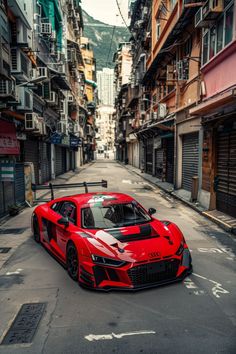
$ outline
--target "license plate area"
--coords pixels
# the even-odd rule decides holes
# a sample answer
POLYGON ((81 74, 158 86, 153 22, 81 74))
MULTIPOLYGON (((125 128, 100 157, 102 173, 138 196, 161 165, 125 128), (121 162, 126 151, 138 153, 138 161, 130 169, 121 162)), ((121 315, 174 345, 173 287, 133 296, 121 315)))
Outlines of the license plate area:
POLYGON ((148 274, 152 275, 150 274, 162 273, 166 271, 166 264, 163 262, 158 262, 160 263, 156 262, 158 263, 148 264, 147 269, 147 274, 148 274))

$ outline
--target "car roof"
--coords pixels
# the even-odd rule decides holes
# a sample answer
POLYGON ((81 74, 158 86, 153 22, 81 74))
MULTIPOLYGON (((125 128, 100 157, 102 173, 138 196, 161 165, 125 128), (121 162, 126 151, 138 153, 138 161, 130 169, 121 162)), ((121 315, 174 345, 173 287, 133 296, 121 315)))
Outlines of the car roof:
POLYGON ((95 199, 100 197, 101 198, 105 200, 113 200, 117 203, 121 202, 122 203, 126 202, 130 202, 134 199, 130 196, 122 193, 112 192, 92 192, 94 193, 89 193, 79 194, 67 196, 60 198, 55 199, 53 202, 63 201, 64 200, 68 200, 81 205, 92 203, 97 201, 95 199))

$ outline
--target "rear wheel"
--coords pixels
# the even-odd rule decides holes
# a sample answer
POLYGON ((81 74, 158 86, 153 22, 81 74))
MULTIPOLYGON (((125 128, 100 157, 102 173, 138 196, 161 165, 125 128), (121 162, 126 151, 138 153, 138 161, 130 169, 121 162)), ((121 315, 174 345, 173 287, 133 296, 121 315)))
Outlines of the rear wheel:
POLYGON ((38 220, 36 215, 34 215, 33 220, 33 232, 34 240, 38 243, 40 243, 40 230, 38 220))
POLYGON ((73 245, 75 244, 70 243, 67 248, 67 255, 66 260, 67 258, 67 271, 69 275, 73 280, 78 281, 79 263, 77 251, 75 246, 73 245))

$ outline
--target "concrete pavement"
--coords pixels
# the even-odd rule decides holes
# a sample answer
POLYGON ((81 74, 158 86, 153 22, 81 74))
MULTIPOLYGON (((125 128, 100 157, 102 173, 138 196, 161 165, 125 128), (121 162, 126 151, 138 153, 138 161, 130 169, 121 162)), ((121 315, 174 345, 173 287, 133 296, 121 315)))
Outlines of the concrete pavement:
MULTIPOLYGON (((148 353, 235 353, 236 349, 235 337, 236 331, 236 292, 235 261, 236 247, 234 239, 227 233, 198 213, 144 180, 113 161, 98 161, 70 180, 76 182, 108 179, 109 190, 127 193, 133 196, 147 208, 152 207, 157 209, 156 218, 169 219, 177 223, 183 232, 192 253, 194 273, 183 282, 134 293, 118 292, 103 293, 84 290, 69 278, 64 268, 39 245, 33 241, 29 227, 31 210, 27 209, 6 224, 3 228, 25 228, 22 234, 11 235, 12 242, 19 242, 18 246, 3 265, 0 271, 0 338, 2 339, 23 303, 44 302, 46 309, 32 342, 28 344, 0 345, 0 354, 43 353, 71 354, 103 353, 148 353)), ((68 193, 68 191, 56 192, 57 197, 68 193)), ((0 234, 0 243, 8 236, 0 234)))

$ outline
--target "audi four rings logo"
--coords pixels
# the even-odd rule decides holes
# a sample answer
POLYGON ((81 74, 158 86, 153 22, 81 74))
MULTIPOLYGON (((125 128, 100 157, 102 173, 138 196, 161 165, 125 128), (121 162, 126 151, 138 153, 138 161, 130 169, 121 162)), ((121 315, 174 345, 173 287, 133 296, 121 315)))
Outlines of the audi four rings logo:
POLYGON ((154 252, 150 253, 147 255, 151 258, 153 258, 160 257, 161 253, 159 252, 154 252))

